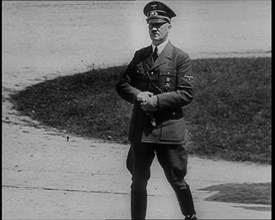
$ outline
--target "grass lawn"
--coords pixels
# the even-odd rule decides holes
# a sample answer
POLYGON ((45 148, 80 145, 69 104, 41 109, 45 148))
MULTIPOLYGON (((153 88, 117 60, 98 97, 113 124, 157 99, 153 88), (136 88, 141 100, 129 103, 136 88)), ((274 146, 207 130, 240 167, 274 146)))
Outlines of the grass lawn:
MULTIPOLYGON (((208 158, 219 158, 236 161, 248 161, 271 164, 271 58, 220 58, 218 59, 203 59, 193 60, 193 69, 195 96, 193 102, 185 108, 185 116, 188 123, 189 136, 187 146, 189 153, 208 158)), ((54 127, 78 135, 99 138, 122 143, 127 143, 128 129, 132 106, 117 95, 115 91, 115 86, 126 66, 119 66, 103 69, 97 69, 82 73, 60 77, 30 86, 23 90, 10 96, 15 108, 23 114, 41 122, 41 124, 54 127)))

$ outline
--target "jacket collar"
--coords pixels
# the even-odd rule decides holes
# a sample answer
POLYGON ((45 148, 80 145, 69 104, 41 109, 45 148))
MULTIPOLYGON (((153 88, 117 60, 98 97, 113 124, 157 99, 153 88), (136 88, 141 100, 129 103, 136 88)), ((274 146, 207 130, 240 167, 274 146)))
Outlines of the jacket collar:
POLYGON ((152 42, 152 48, 154 52, 155 47, 159 48, 158 49, 158 55, 161 54, 161 53, 169 41, 167 38, 164 42, 157 46, 155 46, 152 42))
POLYGON ((160 66, 161 65, 165 64, 167 61, 172 59, 173 49, 174 48, 170 41, 169 41, 155 62, 153 61, 152 54, 153 52, 152 47, 151 45, 145 48, 143 55, 142 61, 143 59, 147 65, 148 65, 150 70, 152 70, 160 66))
POLYGON ((154 63, 151 56, 146 59, 151 59, 151 63, 153 63, 152 67, 151 65, 151 70, 156 68, 160 66, 161 65, 165 64, 167 61, 172 59, 173 47, 173 46, 170 41, 169 41, 165 47, 164 48, 162 52, 156 60, 154 63))

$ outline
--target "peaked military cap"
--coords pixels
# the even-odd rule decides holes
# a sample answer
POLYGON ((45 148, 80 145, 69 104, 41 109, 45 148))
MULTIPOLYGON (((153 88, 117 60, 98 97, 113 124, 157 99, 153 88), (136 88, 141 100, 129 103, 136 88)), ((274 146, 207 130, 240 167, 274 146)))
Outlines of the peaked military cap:
POLYGON ((171 22, 171 18, 176 16, 175 12, 173 10, 163 3, 158 1, 153 1, 151 2, 150 2, 146 5, 145 6, 143 12, 147 18, 147 23, 154 23, 171 22))

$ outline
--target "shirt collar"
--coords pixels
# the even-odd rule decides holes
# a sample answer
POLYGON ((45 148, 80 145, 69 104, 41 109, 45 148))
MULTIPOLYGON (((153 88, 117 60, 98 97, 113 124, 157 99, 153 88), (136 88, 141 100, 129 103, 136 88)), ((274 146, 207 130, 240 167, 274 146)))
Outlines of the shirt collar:
MULTIPOLYGON (((163 50, 168 43, 168 39, 167 38, 164 42, 157 46, 158 50, 158 55, 160 55, 163 50)), ((156 46, 153 44, 152 43, 153 52, 156 46)))

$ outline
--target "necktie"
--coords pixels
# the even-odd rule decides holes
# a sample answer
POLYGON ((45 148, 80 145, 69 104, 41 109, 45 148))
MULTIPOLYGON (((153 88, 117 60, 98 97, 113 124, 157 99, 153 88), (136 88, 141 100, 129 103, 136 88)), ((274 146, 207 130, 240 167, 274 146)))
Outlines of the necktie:
POLYGON ((152 55, 154 61, 157 59, 158 55, 158 50, 156 46, 152 55))

